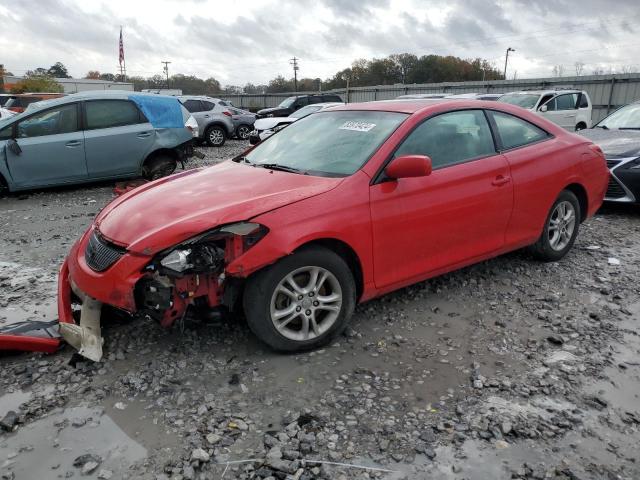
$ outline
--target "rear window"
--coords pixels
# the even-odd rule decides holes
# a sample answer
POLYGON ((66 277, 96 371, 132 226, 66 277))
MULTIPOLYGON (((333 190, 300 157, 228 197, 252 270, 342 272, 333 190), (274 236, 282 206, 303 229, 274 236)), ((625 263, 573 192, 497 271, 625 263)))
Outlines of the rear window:
POLYGON ((143 116, 132 102, 125 100, 99 100, 86 102, 85 106, 86 116, 86 129, 100 129, 137 124, 146 122, 143 116))
POLYGON ((522 119, 509 114, 493 111, 489 113, 493 116, 502 144, 503 150, 519 147, 537 142, 549 138, 549 134, 545 131, 534 125, 522 119))

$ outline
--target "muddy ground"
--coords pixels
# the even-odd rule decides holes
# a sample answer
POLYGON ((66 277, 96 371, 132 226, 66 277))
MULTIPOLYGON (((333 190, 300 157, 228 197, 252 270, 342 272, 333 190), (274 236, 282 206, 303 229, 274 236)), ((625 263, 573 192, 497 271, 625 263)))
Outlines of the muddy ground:
MULTIPOLYGON (((397 292, 360 306, 347 333, 326 349, 300 355, 279 355, 268 350, 252 336, 242 319, 188 323, 181 329, 164 330, 150 320, 105 319, 105 359, 97 364, 76 359, 69 347, 53 355, 27 354, 0 356, 0 479, 98 478, 189 479, 251 478, 286 479, 508 479, 512 478, 603 479, 639 479, 640 467, 640 209, 608 207, 583 225, 574 250, 559 263, 536 263, 524 252, 516 252, 397 292)), ((29 193, 0 199, 0 325, 20 320, 55 318, 55 273, 66 252, 100 209, 112 198, 112 183, 29 193)), ((210 164, 239 152, 246 146, 234 140, 221 149, 207 149, 207 158, 198 164, 210 164)))

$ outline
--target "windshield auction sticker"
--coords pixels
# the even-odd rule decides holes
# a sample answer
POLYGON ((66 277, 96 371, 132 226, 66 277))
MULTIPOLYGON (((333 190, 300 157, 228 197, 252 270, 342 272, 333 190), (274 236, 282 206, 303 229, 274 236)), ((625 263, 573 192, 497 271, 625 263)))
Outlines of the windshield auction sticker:
POLYGON ((377 125, 370 123, 350 121, 346 121, 343 125, 339 127, 339 129, 356 131, 363 132, 367 132, 374 128, 377 125))

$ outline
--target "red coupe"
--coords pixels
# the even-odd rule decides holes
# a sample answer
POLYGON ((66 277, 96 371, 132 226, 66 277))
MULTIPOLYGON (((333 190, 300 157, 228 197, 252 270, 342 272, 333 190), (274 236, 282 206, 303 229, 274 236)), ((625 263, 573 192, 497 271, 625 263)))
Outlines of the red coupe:
POLYGON ((568 132, 543 118, 512 105, 470 100, 413 100, 350 104, 314 114, 291 125, 239 157, 211 167, 183 172, 139 187, 108 204, 72 249, 61 269, 59 281, 59 311, 63 336, 91 359, 101 356, 100 317, 102 303, 130 313, 153 316, 165 327, 183 319, 187 313, 243 310, 250 327, 263 342, 280 351, 304 350, 325 344, 344 329, 357 304, 410 284, 523 247, 530 247, 535 257, 547 261, 560 260, 573 246, 581 222, 595 213, 602 203, 609 176, 602 151, 588 140, 568 132))

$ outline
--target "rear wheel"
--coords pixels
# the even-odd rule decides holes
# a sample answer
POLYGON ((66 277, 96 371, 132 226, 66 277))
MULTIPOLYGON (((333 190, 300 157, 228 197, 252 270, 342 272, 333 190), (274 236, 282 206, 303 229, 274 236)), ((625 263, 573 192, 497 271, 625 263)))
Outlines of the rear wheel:
POLYGON ((257 273, 249 279, 244 293, 243 302, 248 324, 258 338, 276 350, 283 351, 301 351, 319 347, 328 343, 345 328, 355 308, 356 294, 355 282, 351 271, 346 263, 339 255, 328 249, 320 247, 309 247, 283 258, 275 264, 257 273))
POLYGON ((205 140, 209 146, 216 147, 223 146, 226 140, 226 136, 225 132, 223 128, 219 126, 210 126, 206 131, 205 136, 205 140))
POLYGON ((155 180, 172 174, 175 170, 177 165, 176 160, 168 155, 157 155, 146 161, 143 167, 143 177, 148 180, 155 180))
POLYGON ((246 125, 240 125, 236 130, 236 136, 241 139, 245 140, 249 137, 251 130, 252 130, 250 126, 246 125))
POLYGON ((581 123, 576 124, 575 128, 575 132, 576 131, 582 130, 587 128, 586 124, 583 122, 579 122, 581 123))
POLYGON ((532 252, 536 258, 545 261, 557 261, 564 257, 572 247, 574 243, 578 233, 581 214, 579 201, 575 195, 570 191, 564 189, 552 206, 545 223, 543 231, 539 239, 531 248, 532 252))

